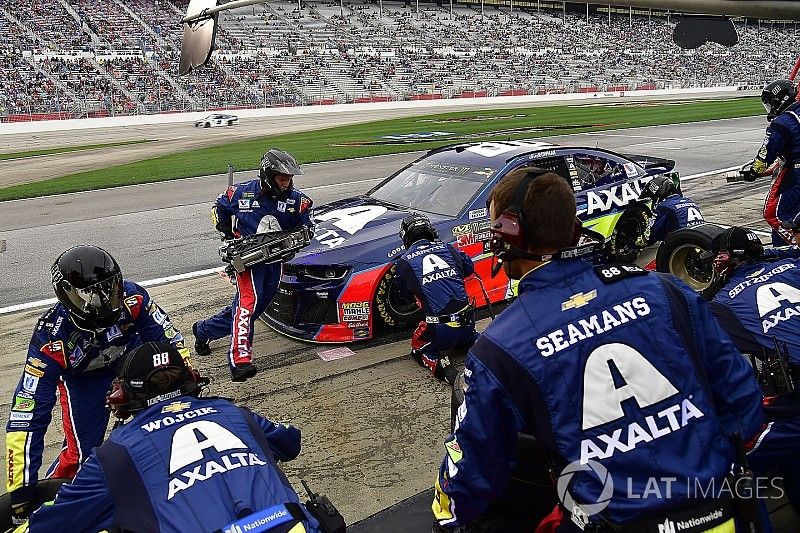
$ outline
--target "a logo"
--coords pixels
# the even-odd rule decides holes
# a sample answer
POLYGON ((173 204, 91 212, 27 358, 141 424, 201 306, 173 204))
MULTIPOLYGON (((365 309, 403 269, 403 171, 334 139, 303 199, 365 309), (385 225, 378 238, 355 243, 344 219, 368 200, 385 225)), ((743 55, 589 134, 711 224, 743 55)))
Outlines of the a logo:
POLYGON ((22 386, 23 390, 29 393, 34 394, 36 391, 38 386, 39 378, 35 376, 25 373, 23 376, 23 381, 22 386))
POLYGON ((752 278, 750 279, 757 277, 762 274, 765 270, 765 268, 762 268, 748 275, 747 274, 747 278, 752 278))
POLYGON ((156 367, 162 366, 169 365, 169 354, 170 353, 166 352, 159 353, 153 354, 153 366, 156 367))
POLYGON ((614 488, 613 480, 604 466, 596 461, 590 460, 584 464, 579 461, 575 461, 567 465, 561 473, 557 481, 557 491, 559 499, 566 509, 571 512, 573 521, 582 528, 586 525, 587 517, 597 514, 604 510, 609 504, 614 488), (580 472, 593 472, 600 482, 602 486, 600 493, 594 503, 576 502, 569 490, 570 483, 575 475, 580 472))
POLYGON ((36 404, 34 399, 23 397, 18 394, 15 398, 14 406, 12 408, 13 411, 25 412, 29 412, 34 410, 36 404))
POLYGON ((457 275, 455 269, 450 267, 447 262, 438 256, 432 253, 425 256, 422 261, 423 274, 422 285, 447 277, 453 277, 457 275))
POLYGON ((566 301, 561 303, 561 310, 564 311, 571 309, 576 309, 586 305, 593 299, 597 297, 597 291, 598 290, 594 289, 587 293, 578 293, 572 296, 566 301))
POLYGON ((675 533, 675 523, 671 520, 667 518, 663 524, 658 524, 658 533, 675 533))
POLYGON ((191 407, 191 403, 178 401, 177 402, 173 402, 166 406, 162 408, 161 413, 178 413, 182 411, 191 407))

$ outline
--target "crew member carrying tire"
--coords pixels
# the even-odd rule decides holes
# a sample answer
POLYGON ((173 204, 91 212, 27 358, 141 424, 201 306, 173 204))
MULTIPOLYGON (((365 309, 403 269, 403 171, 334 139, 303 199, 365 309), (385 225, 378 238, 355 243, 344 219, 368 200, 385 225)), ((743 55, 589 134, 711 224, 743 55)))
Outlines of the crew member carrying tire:
POLYGON ((452 385, 458 373, 447 357, 443 357, 441 351, 453 348, 465 350, 470 348, 478 336, 475 330, 474 310, 468 299, 464 280, 475 272, 471 258, 451 245, 438 241, 438 233, 426 216, 414 213, 403 219, 399 235, 407 251, 397 260, 397 278, 403 290, 407 290, 416 297, 425 314, 414 333, 411 342, 411 355, 417 363, 429 369, 433 376, 452 385))
MULTIPOLYGON (((761 395, 752 369, 715 322, 706 302, 674 278, 646 271, 634 265, 595 265, 581 259, 585 246, 578 245, 582 230, 569 180, 543 169, 525 168, 508 173, 490 194, 491 251, 498 256, 509 279, 519 279, 519 297, 494 320, 470 350, 466 358, 464 403, 458 409, 456 430, 444 440, 445 453, 435 484, 434 514, 441 528, 471 527, 507 486, 516 460, 518 433, 534 436, 554 473, 564 472, 557 488, 562 503, 539 525, 538 532, 617 531, 653 531, 680 516, 705 517, 697 531, 734 532, 734 502, 721 492, 705 500, 684 484, 672 484, 669 498, 641 497, 652 482, 662 483, 665 478, 691 479, 703 486, 722 486, 735 456, 735 445, 725 437, 736 433, 749 440, 761 426, 761 395), (681 413, 671 425, 664 418, 667 413, 681 413)), ((530 531, 537 525, 513 523, 496 531, 530 531)))
POLYGON ((225 399, 198 397, 208 380, 189 368, 173 345, 163 343, 147 343, 134 351, 125 359, 108 395, 108 406, 119 419, 133 418, 130 422, 113 430, 105 443, 93 450, 73 482, 62 486, 53 505, 42 505, 29 520, 29 532, 122 530, 127 531, 158 531, 162 533, 194 531, 241 531, 295 533, 325 531, 307 507, 303 505, 275 461, 293 460, 300 452, 300 431, 292 426, 274 423, 225 399))
POLYGON ((765 138, 754 160, 743 167, 740 173, 744 181, 754 181, 757 177, 766 173, 775 160, 779 157, 783 158, 783 165, 773 182, 765 200, 763 215, 765 220, 772 227, 772 244, 776 246, 791 244, 792 234, 781 226, 781 221, 790 221, 800 209, 800 114, 800 102, 797 102, 797 87, 793 81, 782 79, 771 82, 762 91, 761 100, 767 112, 767 118, 770 123, 767 129, 765 138))
MULTIPOLYGON (((749 465, 763 476, 775 470, 782 478, 785 492, 795 510, 800 514, 800 463, 797 459, 800 448, 800 393, 797 389, 800 380, 800 319, 795 308, 800 301, 800 250, 796 247, 769 250, 765 253, 758 236, 746 228, 732 227, 713 240, 711 250, 705 255, 713 264, 715 275, 723 281, 714 287, 719 289, 713 296, 710 306, 719 323, 729 334, 740 351, 757 359, 764 396, 764 412, 767 423, 748 454, 749 465)), ((793 231, 800 229, 795 225, 793 231)))
POLYGON ((679 229, 704 223, 705 221, 698 206, 690 199, 683 196, 679 186, 670 178, 665 176, 656 176, 646 186, 639 199, 643 200, 652 199, 652 208, 653 214, 647 231, 640 241, 641 247, 650 246, 665 239, 671 233, 679 229))
POLYGON ((36 486, 44 448, 44 440, 58 392, 62 415, 64 445, 56 460, 47 471, 47 478, 72 478, 93 448, 103 442, 109 418, 104 399, 121 358, 143 342, 170 342, 188 363, 189 353, 181 334, 171 323, 168 316, 151 298, 144 288, 123 278, 117 262, 103 249, 94 246, 80 245, 67 250, 57 258, 51 269, 53 286, 59 302, 39 319, 31 340, 21 379, 16 388, 6 429, 7 489, 10 494, 15 524, 24 522, 33 510, 36 486))
MULTIPOLYGON (((221 232, 223 239, 232 239, 255 234, 293 230, 305 224, 313 234, 312 202, 308 197, 293 187, 293 176, 304 173, 291 154, 273 148, 264 154, 261 163, 259 178, 243 183, 230 186, 225 193, 219 195, 212 210, 212 218, 217 230, 221 232)), ((276 294, 282 268, 279 262, 254 265, 243 272, 236 274, 237 291, 231 304, 210 318, 196 322, 193 326, 196 354, 203 356, 211 353, 210 341, 230 335, 228 358, 232 382, 242 382, 256 375, 258 369, 253 363, 252 345, 255 322, 276 294)))

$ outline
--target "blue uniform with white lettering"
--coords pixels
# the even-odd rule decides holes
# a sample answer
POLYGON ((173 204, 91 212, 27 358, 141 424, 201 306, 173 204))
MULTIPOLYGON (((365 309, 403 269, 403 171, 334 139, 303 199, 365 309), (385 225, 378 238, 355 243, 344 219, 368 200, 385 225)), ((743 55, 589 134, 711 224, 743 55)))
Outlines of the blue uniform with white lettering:
POLYGON ((50 423, 58 389, 65 446, 47 473, 48 477, 72 478, 93 447, 103 442, 110 413, 105 407, 106 397, 121 357, 145 342, 169 342, 176 345, 187 362, 190 355, 181 334, 171 323, 168 316, 150 297, 145 289, 131 281, 123 281, 123 305, 121 317, 115 325, 100 334, 79 329, 69 318, 69 312, 58 303, 39 319, 31 340, 22 377, 16 389, 6 429, 8 492, 36 485, 42 460, 45 434, 50 423))
MULTIPOLYGON (((313 203, 309 198, 297 189, 292 189, 285 200, 276 200, 262 193, 261 181, 256 179, 244 183, 233 185, 218 197, 212 211, 212 218, 215 226, 220 227, 220 220, 223 226, 230 227, 234 236, 241 237, 261 233, 292 230, 304 225, 313 231, 312 215, 313 203)), ((237 290, 232 303, 215 315, 197 323, 197 333, 201 339, 212 340, 230 335, 229 366, 252 362, 252 351, 253 325, 275 295, 280 277, 281 267, 279 263, 256 265, 236 276, 237 290)))
MULTIPOLYGON (((44 506, 33 514, 29 523, 31 533, 61 531, 98 531, 115 527, 126 531, 179 532, 193 531, 212 532, 254 513, 270 510, 259 519, 260 528, 248 529, 241 525, 242 530, 254 532, 269 531, 268 525, 276 525, 287 518, 280 504, 298 504, 299 498, 274 460, 288 461, 295 458, 300 452, 300 431, 294 427, 279 425, 223 399, 215 398, 195 398, 184 396, 171 403, 161 402, 136 415, 130 422, 112 432, 105 443, 94 450, 79 472, 74 482, 61 488, 53 506, 44 506)), ((305 530, 312 533, 319 531, 317 522, 302 509, 305 530)))
POLYGON ((783 157, 786 162, 770 187, 764 206, 764 218, 772 228, 772 243, 777 246, 791 242, 792 233, 779 225, 781 221, 791 221, 800 209, 800 102, 795 102, 769 123, 763 143, 753 163, 753 171, 760 174, 764 173, 778 157, 783 157))
MULTIPOLYGON (((712 309, 722 327, 728 332, 740 351, 760 358, 775 353, 775 340, 785 345, 788 354, 790 371, 794 376, 796 386, 800 386, 800 327, 800 252, 796 246, 767 250, 767 254, 779 258, 765 261, 748 262, 738 266, 726 285, 718 292, 711 304, 712 309)), ((783 479, 784 489, 794 508, 800 511, 800 463, 797 459, 800 454, 800 392, 796 391, 788 395, 765 399, 765 416, 768 422, 747 457, 753 469, 764 474, 777 469, 783 479)))
POLYGON ((654 211, 654 216, 651 220, 650 233, 648 245, 664 240, 669 234, 679 229, 705 223, 699 207, 691 199, 675 194, 668 197, 658 204, 654 211))
MULTIPOLYGON (((686 478, 697 479, 706 486, 723 481, 734 457, 734 448, 723 436, 737 432, 750 439, 761 425, 761 395, 752 369, 715 322, 704 300, 672 277, 647 273, 635 266, 595 266, 580 260, 550 261, 526 274, 519 283, 519 297, 488 326, 468 354, 465 367, 466 390, 464 403, 459 407, 455 432, 444 441, 446 453, 437 478, 434 512, 443 528, 470 523, 482 515, 492 501, 501 498, 516 462, 515 454, 518 432, 534 436, 559 473, 568 465, 579 466, 568 486, 573 501, 585 503, 610 498, 603 515, 613 523, 628 524, 689 506, 686 478), (683 479, 669 486, 659 481, 660 498, 644 497, 649 477, 683 479), (596 473, 606 468, 613 487, 596 473), (662 497, 670 489, 671 498, 662 497)), ((557 531, 578 531, 569 518, 559 514, 557 531)))
POLYGON ((414 243, 397 261, 397 276, 402 286, 416 297, 427 318, 420 322, 412 338, 412 350, 421 352, 423 364, 434 372, 442 350, 454 348, 468 349, 475 341, 477 335, 465 287, 464 279, 474 273, 474 266, 470 257, 450 244, 422 239, 414 243), (462 320, 446 321, 445 315, 456 315, 460 312, 466 312, 462 320))

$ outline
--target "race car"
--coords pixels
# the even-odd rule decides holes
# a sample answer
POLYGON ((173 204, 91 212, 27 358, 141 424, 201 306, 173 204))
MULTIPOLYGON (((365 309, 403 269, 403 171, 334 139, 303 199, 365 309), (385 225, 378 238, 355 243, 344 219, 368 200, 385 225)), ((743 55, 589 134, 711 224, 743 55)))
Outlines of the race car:
POLYGON ((202 119, 195 121, 194 126, 207 128, 221 126, 231 126, 238 123, 238 118, 236 115, 228 114, 219 114, 215 113, 207 116, 202 119))
POLYGON ((554 171, 568 179, 576 195, 579 216, 585 225, 611 238, 613 254, 619 259, 632 261, 639 249, 632 245, 644 231, 648 221, 643 204, 637 200, 643 185, 658 174, 674 175, 674 161, 650 157, 622 155, 596 148, 570 147, 541 142, 511 141, 463 143, 434 150, 391 175, 363 196, 344 199, 316 209, 316 232, 311 244, 284 265, 278 290, 263 319, 280 333, 303 340, 336 343, 370 339, 383 328, 402 326, 419 319, 420 311, 411 296, 400 291, 393 282, 395 270, 393 261, 405 250, 398 235, 400 221, 412 211, 427 214, 443 241, 452 243, 472 257, 479 279, 467 279, 467 290, 478 307, 512 297, 515 289, 502 272, 492 279, 490 275, 493 257, 489 251, 490 223, 486 200, 493 186, 509 172, 520 167, 535 166, 554 171), (485 285, 485 297, 480 281, 485 285))

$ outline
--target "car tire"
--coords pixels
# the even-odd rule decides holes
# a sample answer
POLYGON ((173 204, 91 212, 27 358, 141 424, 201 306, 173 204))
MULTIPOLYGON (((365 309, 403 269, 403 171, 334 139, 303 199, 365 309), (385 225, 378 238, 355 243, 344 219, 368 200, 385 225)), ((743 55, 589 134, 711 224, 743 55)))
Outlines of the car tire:
POLYGON ((228 126, 231 126, 235 123, 231 120, 230 119, 227 123, 228 126))
POLYGON ((407 326, 419 321, 423 315, 412 296, 400 290, 394 282, 396 274, 396 265, 393 264, 379 280, 373 301, 375 310, 374 316, 379 326, 394 328, 407 326))
POLYGON ((204 125, 204 128, 210 128, 211 126, 212 125, 208 122, 207 121, 204 125))
POLYGON ((633 206, 625 211, 620 217, 615 226, 610 238, 609 257, 609 262, 622 263, 633 263, 637 258, 641 250, 636 244, 637 240, 645 233, 649 224, 649 215, 645 207, 641 206, 633 206))
POLYGON ((656 258, 656 267, 659 272, 671 273, 683 281, 696 291, 704 291, 712 282, 713 276, 710 263, 700 261, 700 254, 710 249, 712 241, 715 237, 723 232, 725 228, 712 224, 702 224, 696 226, 680 229, 667 236, 664 242, 658 248, 656 258))
MULTIPOLYGON (((63 484, 70 482, 70 479, 62 478, 48 478, 37 481, 35 492, 35 497, 36 507, 53 500, 63 484)), ((11 511, 11 502, 10 493, 0 495, 0 531, 12 530, 13 526, 11 511)))

